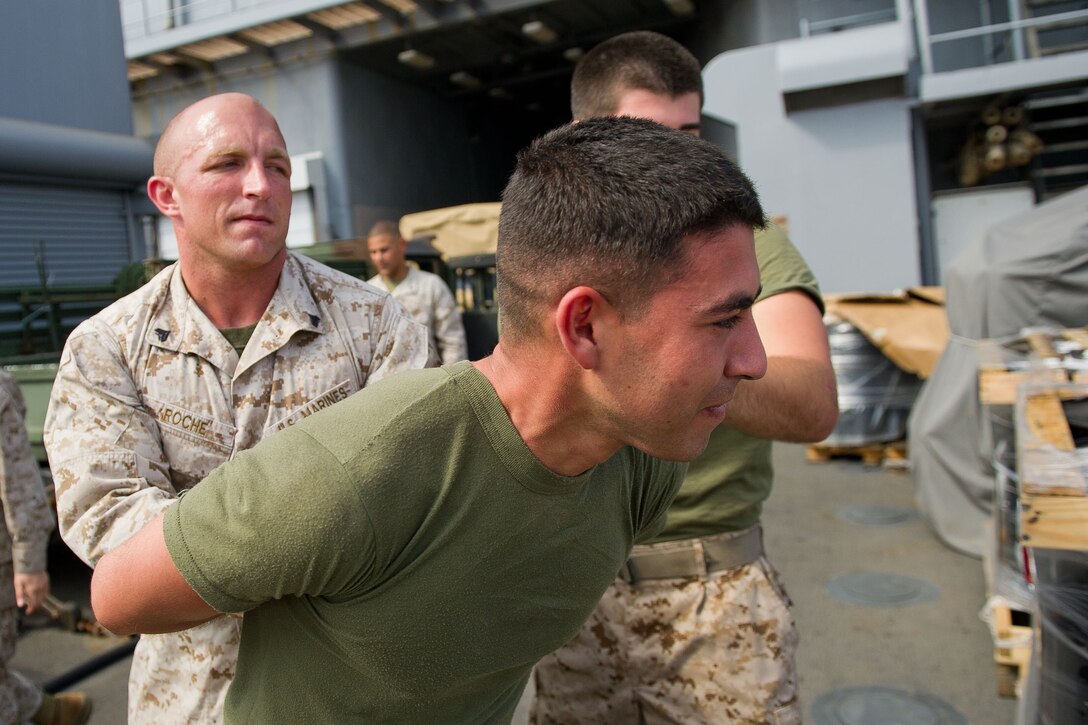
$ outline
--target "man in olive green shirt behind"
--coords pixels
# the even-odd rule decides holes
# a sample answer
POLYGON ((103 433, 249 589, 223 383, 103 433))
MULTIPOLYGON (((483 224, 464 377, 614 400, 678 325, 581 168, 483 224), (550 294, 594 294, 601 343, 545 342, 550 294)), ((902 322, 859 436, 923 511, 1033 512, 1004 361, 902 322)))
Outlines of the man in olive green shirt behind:
POLYGON ((510 721, 535 661, 576 633, 636 543, 654 535, 682 477, 682 464, 701 453, 741 382, 763 376, 767 362, 750 311, 760 287, 752 229, 763 225, 763 209, 745 176, 713 145, 644 120, 609 118, 557 128, 523 151, 503 197, 497 253, 501 337, 493 353, 480 361, 399 374, 301 422, 224 465, 129 541, 99 561, 92 584, 92 603, 100 622, 117 633, 183 629, 223 612, 245 612, 237 676, 226 698, 226 722, 314 722, 497 723, 510 721), (255 498, 249 494, 259 485, 275 493, 255 498))

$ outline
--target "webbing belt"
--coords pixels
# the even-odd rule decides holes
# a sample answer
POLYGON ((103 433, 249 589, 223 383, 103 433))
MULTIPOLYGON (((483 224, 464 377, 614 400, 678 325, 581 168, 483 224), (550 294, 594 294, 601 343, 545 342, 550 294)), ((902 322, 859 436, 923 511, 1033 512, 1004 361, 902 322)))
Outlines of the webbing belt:
POLYGON ((761 527, 755 526, 738 534, 729 534, 677 542, 668 542, 647 547, 637 547, 618 575, 630 584, 642 580, 706 576, 710 573, 730 569, 754 562, 763 554, 761 527))

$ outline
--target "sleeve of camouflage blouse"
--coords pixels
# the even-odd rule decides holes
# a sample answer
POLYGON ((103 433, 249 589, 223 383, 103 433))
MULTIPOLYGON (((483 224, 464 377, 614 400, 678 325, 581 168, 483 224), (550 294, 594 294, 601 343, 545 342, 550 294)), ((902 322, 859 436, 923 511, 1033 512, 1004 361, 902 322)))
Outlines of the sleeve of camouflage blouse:
POLYGON ((435 336, 438 341, 442 363, 446 364, 468 359, 466 335, 459 311, 453 296, 445 284, 439 283, 436 295, 435 313, 434 317, 435 325, 435 336))
POLYGON ((130 372, 113 338, 92 323, 74 332, 66 344, 54 384, 45 425, 45 442, 56 490, 59 530, 64 541, 92 567, 99 558, 134 534, 176 498, 159 432, 152 415, 143 407, 130 372))
POLYGON ((40 474, 30 446, 25 425, 25 405, 17 385, 10 378, 0 381, 0 493, 7 530, 11 540, 13 565, 16 574, 46 571, 46 555, 49 535, 54 525, 40 474))
POLYGON ((433 367, 440 364, 436 351, 430 341, 430 335, 426 326, 413 320, 400 304, 390 296, 376 317, 372 331, 374 337, 373 358, 367 380, 368 384, 378 381, 400 370, 433 367))

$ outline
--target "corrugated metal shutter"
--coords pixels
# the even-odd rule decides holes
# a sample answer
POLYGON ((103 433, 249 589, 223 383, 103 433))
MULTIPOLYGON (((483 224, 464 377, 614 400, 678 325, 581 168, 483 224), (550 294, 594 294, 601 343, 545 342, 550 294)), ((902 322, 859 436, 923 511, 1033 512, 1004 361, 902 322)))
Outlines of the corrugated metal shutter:
POLYGON ((39 278, 35 258, 38 241, 43 249, 49 284, 57 285, 108 283, 131 259, 129 233, 125 207, 126 191, 68 187, 59 185, 0 182, 0 286, 39 285, 39 278))

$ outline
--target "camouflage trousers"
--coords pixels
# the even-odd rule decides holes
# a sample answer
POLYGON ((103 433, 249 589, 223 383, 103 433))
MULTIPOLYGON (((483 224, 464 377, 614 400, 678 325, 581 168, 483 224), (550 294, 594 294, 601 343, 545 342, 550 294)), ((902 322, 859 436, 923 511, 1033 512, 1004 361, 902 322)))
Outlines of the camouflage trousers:
POLYGON ((19 610, 13 606, 0 609, 0 723, 27 723, 36 712, 41 703, 41 691, 18 673, 6 667, 14 653, 17 639, 17 625, 19 610))
MULTIPOLYGON (((764 556, 749 564, 696 577, 643 580, 633 584, 617 578, 580 632, 564 647, 544 658, 533 671, 536 694, 529 721, 535 725, 583 723, 631 724, 638 723, 768 723, 783 725, 802 722, 794 660, 798 636, 790 610, 791 603, 774 568, 764 556)), ((645 548, 684 546, 683 542, 670 542, 645 548)))
POLYGON ((242 617, 224 615, 184 631, 173 633, 141 636, 134 653, 129 677, 128 694, 128 725, 221 725, 226 694, 235 673, 242 626, 242 617))

